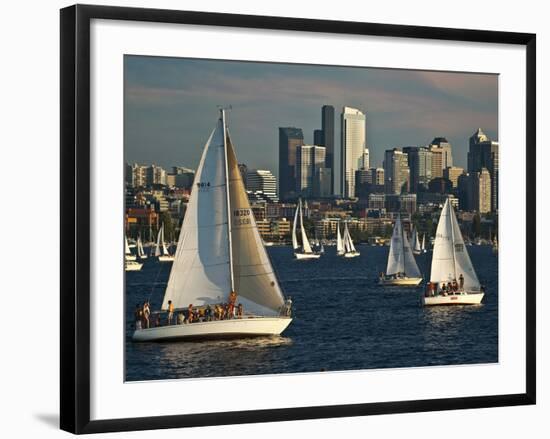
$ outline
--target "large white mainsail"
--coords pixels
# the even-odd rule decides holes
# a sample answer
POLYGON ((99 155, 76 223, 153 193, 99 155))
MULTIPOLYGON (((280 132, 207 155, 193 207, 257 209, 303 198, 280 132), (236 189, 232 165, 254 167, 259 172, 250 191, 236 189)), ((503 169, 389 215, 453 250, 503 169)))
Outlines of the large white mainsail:
POLYGON ((226 180, 226 168, 223 120, 220 118, 205 147, 198 167, 185 216, 181 229, 175 256, 162 306, 162 310, 167 308, 170 299, 176 308, 186 308, 190 304, 196 306, 224 302, 232 288, 229 250, 228 211, 228 202, 226 180))
POLYGON ((163 302, 162 309, 167 309, 169 299, 174 303, 175 309, 208 304, 215 304, 227 301, 230 291, 235 290, 247 313, 276 316, 284 302, 284 298, 255 222, 244 187, 233 148, 222 115, 204 150, 196 175, 184 221, 180 233, 175 257, 163 302))
POLYGON ((433 247, 433 254, 430 281, 438 283, 459 280, 461 273, 464 278, 464 289, 467 291, 476 291, 480 290, 480 284, 472 264, 465 246, 455 213, 448 199, 447 199, 442 210, 436 232, 435 241, 433 247))

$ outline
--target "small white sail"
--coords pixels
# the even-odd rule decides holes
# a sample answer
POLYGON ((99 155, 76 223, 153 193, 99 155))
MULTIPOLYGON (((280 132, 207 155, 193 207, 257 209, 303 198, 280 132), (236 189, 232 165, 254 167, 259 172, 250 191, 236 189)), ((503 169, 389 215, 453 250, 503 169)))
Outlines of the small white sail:
POLYGON ((157 257, 162 255, 161 248, 162 230, 164 229, 160 228, 157 235, 157 239, 155 249, 154 256, 157 257))
POLYGON ((422 252, 425 252, 426 249, 425 244, 425 233, 422 238, 421 249, 422 252))
POLYGON ((337 250, 337 254, 340 255, 344 254, 345 251, 344 246, 343 240, 340 231, 340 227, 338 223, 337 226, 337 244, 336 242, 337 250))
POLYGON ((125 236, 125 253, 126 255, 130 255, 132 254, 129 246, 127 236, 125 236))
POLYGON ((167 247, 166 246, 164 234, 164 225, 163 223, 161 229, 162 235, 161 239, 162 245, 162 254, 166 256, 170 254, 167 247))
POLYGON ((348 228, 347 221, 346 223, 346 227, 345 231, 347 244, 348 253, 349 252, 355 253, 357 251, 355 247, 348 228))
POLYGON ((142 258, 146 255, 145 254, 143 246, 141 239, 141 237, 138 237, 137 244, 137 252, 139 257, 142 258))
POLYGON ((448 199, 447 199, 441 213, 438 224, 433 249, 433 254, 430 280, 436 283, 458 281, 461 274, 464 278, 464 290, 475 291, 480 290, 480 284, 472 264, 465 246, 455 213, 448 199))
POLYGON ((409 240, 406 234, 407 233, 403 233, 403 261, 404 267, 403 271, 407 277, 420 278, 421 274, 413 254, 409 240))
POLYGON ((301 201, 300 199, 296 209, 294 217, 292 235, 292 241, 293 249, 296 251, 299 247, 297 239, 297 234, 296 232, 297 228, 298 216, 298 212, 301 208, 301 201))
POLYGON ((403 236, 400 217, 399 215, 396 221, 394 227, 390 244, 390 248, 387 265, 386 271, 386 275, 391 275, 404 272, 403 236))
POLYGON ((302 213, 301 204, 300 205, 300 214, 299 212, 300 218, 301 233, 302 241, 302 246, 304 253, 313 253, 312 249, 309 242, 304 226, 303 221, 303 217, 302 213))
POLYGON ((412 239, 411 240, 414 251, 416 254, 420 254, 421 250, 421 246, 420 242, 416 228, 413 228, 412 237, 412 239))

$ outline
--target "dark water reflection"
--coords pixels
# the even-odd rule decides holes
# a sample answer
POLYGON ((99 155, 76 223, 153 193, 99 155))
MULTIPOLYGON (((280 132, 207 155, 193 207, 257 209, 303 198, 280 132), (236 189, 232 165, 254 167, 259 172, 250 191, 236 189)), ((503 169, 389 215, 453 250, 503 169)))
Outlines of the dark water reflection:
MULTIPOLYGON (((439 365, 487 363, 498 361, 498 258, 492 255, 490 247, 478 246, 468 248, 479 277, 488 289, 482 306, 465 306, 424 308, 420 306, 421 289, 382 288, 376 284, 377 273, 385 268, 388 248, 360 246, 361 256, 353 259, 337 258, 333 247, 318 261, 295 261, 290 247, 269 247, 269 252, 286 294, 292 296, 294 304, 294 320, 282 336, 241 340, 164 343, 134 343, 130 342, 133 307, 150 296, 154 310, 160 306, 169 270, 169 264, 159 264, 154 260, 147 261, 141 272, 127 272, 127 312, 126 375, 128 380, 141 380, 302 372, 439 365), (158 281, 152 290, 152 284, 158 275, 158 281)), ((431 253, 418 257, 421 272, 428 273, 431 253)))

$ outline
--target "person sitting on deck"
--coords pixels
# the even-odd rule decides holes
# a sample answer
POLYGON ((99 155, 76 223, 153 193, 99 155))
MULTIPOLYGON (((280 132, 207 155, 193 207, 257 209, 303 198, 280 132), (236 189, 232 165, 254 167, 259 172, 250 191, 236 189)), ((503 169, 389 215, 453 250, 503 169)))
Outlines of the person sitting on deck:
POLYGON ((188 323, 192 323, 194 318, 193 311, 193 305, 191 304, 189 304, 188 309, 188 323))
POLYGON ((238 318, 242 318, 243 316, 243 307, 242 303, 239 303, 237 309, 237 316, 238 318))
POLYGON ((442 295, 446 296, 447 294, 447 287, 445 283, 443 283, 441 287, 441 291, 442 295))
POLYGON ((464 277, 462 273, 461 273, 459 277, 459 287, 461 291, 463 290, 464 286, 464 277))
POLYGON ((173 318, 174 314, 174 306, 171 300, 169 300, 168 303, 168 312, 167 323, 168 325, 172 325, 173 318))
POLYGON ((452 289, 454 293, 455 291, 455 294, 458 290, 458 284, 456 280, 457 279, 454 279, 452 285, 452 289))
POLYGON ((184 324, 185 318, 184 314, 181 312, 179 312, 177 316, 177 324, 179 325, 184 324))

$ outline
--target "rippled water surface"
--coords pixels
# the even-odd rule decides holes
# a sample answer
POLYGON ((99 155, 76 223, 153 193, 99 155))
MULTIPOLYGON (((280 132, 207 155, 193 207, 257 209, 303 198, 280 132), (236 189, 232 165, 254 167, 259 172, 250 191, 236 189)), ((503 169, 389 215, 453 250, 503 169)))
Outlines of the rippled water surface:
MULTIPOLYGON (((291 247, 268 247, 269 253, 285 294, 292 296, 294 307, 294 320, 282 336, 240 340, 161 343, 132 343, 133 306, 151 296, 152 309, 159 309, 171 264, 147 260, 141 272, 126 272, 127 297, 126 332, 126 377, 129 381, 197 377, 347 370, 356 369, 485 363, 498 362, 498 259, 488 246, 467 247, 480 280, 486 287, 487 293, 481 306, 420 307, 422 288, 385 288, 377 285, 377 273, 385 269, 388 247, 359 246, 360 257, 349 259, 336 257, 334 247, 329 247, 319 260, 299 261, 293 259, 291 247)), ((421 272, 429 273, 431 252, 417 258, 421 272)))

